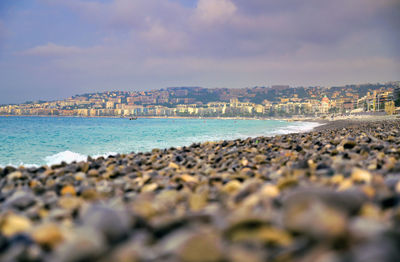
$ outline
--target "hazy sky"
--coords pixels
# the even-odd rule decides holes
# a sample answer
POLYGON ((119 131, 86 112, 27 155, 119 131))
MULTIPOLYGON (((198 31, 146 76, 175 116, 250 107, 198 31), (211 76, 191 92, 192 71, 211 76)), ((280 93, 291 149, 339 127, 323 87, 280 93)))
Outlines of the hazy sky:
POLYGON ((156 89, 172 86, 231 87, 266 86, 275 84, 306 85, 322 85, 327 86, 340 84, 391 81, 400 79, 400 0, 191 0, 0 0, 0 103, 22 102, 27 100, 64 98, 79 93, 108 90, 139 90, 156 89))

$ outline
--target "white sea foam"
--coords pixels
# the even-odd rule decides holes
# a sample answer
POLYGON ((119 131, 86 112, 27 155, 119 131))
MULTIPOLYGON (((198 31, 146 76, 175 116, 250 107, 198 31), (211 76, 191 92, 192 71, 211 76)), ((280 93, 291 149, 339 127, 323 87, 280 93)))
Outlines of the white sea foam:
POLYGON ((78 161, 77 162, 81 161, 85 161, 87 158, 87 156, 74 152, 68 150, 66 151, 60 152, 56 154, 49 156, 45 157, 44 159, 47 165, 51 165, 58 164, 62 162, 70 163, 74 161, 78 161))
POLYGON ((101 154, 97 154, 92 156, 93 158, 97 158, 102 157, 106 158, 110 156, 116 155, 119 153, 113 152, 106 152, 108 153, 101 154))
POLYGON ((0 168, 4 168, 8 166, 14 167, 17 168, 22 166, 26 168, 36 168, 40 167, 40 165, 34 164, 26 164, 22 162, 18 163, 20 164, 14 164, 10 163, 6 165, 1 165, 0 163, 0 168))
POLYGON ((289 134, 296 133, 300 133, 307 132, 311 131, 316 127, 323 125, 323 124, 315 122, 298 122, 291 125, 284 127, 272 132, 271 134, 274 135, 289 134))
MULTIPOLYGON (((47 165, 51 165, 58 164, 62 162, 71 163, 75 161, 78 162, 87 160, 88 155, 81 154, 76 152, 73 152, 68 150, 66 151, 60 152, 56 154, 49 156, 45 157, 45 161, 47 165)), ((113 152, 109 152, 107 153, 94 155, 91 157, 96 158, 101 157, 105 157, 105 158, 111 155, 115 155, 118 153, 113 152)))

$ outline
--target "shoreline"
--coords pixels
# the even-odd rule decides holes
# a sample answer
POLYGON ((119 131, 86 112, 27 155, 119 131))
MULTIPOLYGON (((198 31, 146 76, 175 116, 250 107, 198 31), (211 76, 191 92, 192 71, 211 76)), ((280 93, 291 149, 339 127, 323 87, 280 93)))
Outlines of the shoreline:
MULTIPOLYGON (((114 150, 112 154, 107 153, 103 154, 97 152, 93 154, 83 153, 78 150, 71 150, 67 149, 56 153, 47 155, 46 158, 57 156, 58 162, 50 161, 52 162, 44 161, 39 162, 37 161, 20 162, 22 161, 9 162, 5 164, 0 164, 0 168, 4 168, 8 166, 16 168, 20 167, 31 168, 43 166, 48 166, 60 164, 63 162, 69 164, 75 161, 82 161, 83 158, 87 159, 88 157, 95 158, 113 156, 120 154, 141 153, 147 153, 155 148, 147 148, 142 151, 120 151, 114 150)), ((301 132, 301 133, 313 131, 316 127, 319 127, 327 123, 321 121, 298 121, 299 124, 290 124, 296 122, 287 122, 287 126, 281 128, 274 131, 270 131, 267 135, 262 132, 251 134, 229 137, 224 136, 216 137, 212 140, 198 140, 191 143, 200 143, 228 141, 239 139, 243 139, 261 137, 271 137, 301 132)), ((171 147, 189 147, 190 143, 185 144, 173 145, 165 147, 156 147, 161 150, 165 150, 171 147)), ((283 122, 282 120, 264 120, 267 121, 278 121, 283 122)), ((244 121, 248 119, 240 119, 244 121)))
MULTIPOLYGON (((308 122, 329 122, 341 120, 368 120, 391 119, 395 119, 399 117, 396 115, 372 115, 353 115, 337 116, 333 117, 329 116, 319 117, 306 117, 308 116, 300 117, 284 117, 280 118, 262 117, 212 117, 190 116, 135 116, 139 119, 200 119, 205 120, 209 119, 230 120, 271 120, 280 121, 295 122, 299 121, 308 122)), ((129 119, 129 116, 69 116, 47 115, 0 115, 0 117, 30 117, 69 118, 99 118, 122 119, 129 119)))
MULTIPOLYGON (((302 120, 296 121, 292 121, 294 122, 317 123, 318 125, 308 130, 300 131, 296 131, 285 133, 279 133, 271 135, 259 135, 247 136, 247 138, 272 138, 278 136, 291 135, 291 134, 315 132, 326 130, 329 130, 333 128, 344 128, 350 126, 355 126, 361 123, 366 122, 372 122, 381 121, 394 120, 398 119, 397 116, 381 116, 377 117, 361 118, 356 119, 326 120, 322 120, 310 119, 306 121, 302 120)), ((79 152, 71 152, 87 158, 91 158, 96 159, 100 157, 106 158, 111 156, 120 155, 133 154, 131 153, 137 154, 141 153, 142 154, 149 153, 153 149, 150 149, 146 151, 130 152, 117 152, 112 155, 102 154, 90 155, 82 154, 79 152)), ((28 168, 37 168, 43 166, 47 166, 50 164, 35 164, 24 163, 17 165, 12 165, 8 164, 4 165, 0 165, 0 168, 4 168, 9 166, 15 168, 23 167, 28 168)), ((222 141, 230 141, 245 138, 229 139, 225 139, 221 138, 221 139, 210 141, 199 141, 194 143, 201 143, 199 144, 208 143, 214 143, 222 141)), ((63 162, 69 164, 78 160, 69 160, 65 159, 58 163, 54 163, 50 165, 57 165, 63 162)), ((237 119, 232 118, 227 120, 255 120, 253 119, 237 119)), ((65 116, 60 116, 62 117, 83 118, 87 117, 65 116)), ((199 119, 197 118, 186 118, 182 117, 181 119, 199 119)), ((190 147, 189 143, 188 145, 178 146, 181 147, 190 147)), ((162 150, 167 150, 168 148, 156 148, 162 150)), ((70 150, 62 151, 55 154, 59 154, 70 150)), ((165 119, 155 117, 153 119, 165 119)), ((277 121, 285 121, 283 120, 274 120, 277 121)), ((268 121, 272 119, 264 119, 268 121)), ((174 117, 169 119, 175 119, 174 117)), ((290 123, 291 121, 287 121, 290 123)))

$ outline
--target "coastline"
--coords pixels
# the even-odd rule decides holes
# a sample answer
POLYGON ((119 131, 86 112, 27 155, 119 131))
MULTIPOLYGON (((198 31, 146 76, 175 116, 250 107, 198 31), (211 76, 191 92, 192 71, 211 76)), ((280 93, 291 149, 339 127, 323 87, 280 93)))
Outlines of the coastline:
POLYGON ((30 167, 59 164, 63 161, 67 163, 86 160, 88 156, 95 158, 99 156, 145 152, 150 152, 153 148, 166 149, 173 146, 189 146, 193 143, 201 143, 209 141, 233 140, 238 138, 245 139, 249 137, 282 135, 290 133, 311 131, 314 127, 321 124, 314 122, 287 122, 280 120, 266 120, 262 121, 246 120, 196 119, 192 120, 180 119, 182 120, 143 119, 137 123, 123 119, 113 119, 65 118, 16 118, 1 118, 4 127, 3 132, 6 136, 0 146, 8 148, 7 144, 11 143, 9 149, 11 155, 4 153, 0 156, 0 168, 8 165, 16 167, 23 166, 30 167), (29 126, 29 130, 36 130, 33 134, 39 131, 42 135, 37 137, 29 135, 31 133, 17 133, 8 140, 7 125, 16 128, 20 126, 29 126), (29 137, 31 141, 44 141, 41 146, 21 147, 19 137, 29 137), (68 143, 62 142, 78 129, 70 126, 78 126, 82 128, 80 137, 85 137, 80 146, 81 139, 70 139, 68 143), (122 146, 108 145, 106 143, 92 144, 114 134, 114 142, 122 146), (160 138, 158 142, 152 142, 152 126, 157 127, 157 133, 166 134, 160 138), (52 134, 58 134, 62 134, 58 136, 59 142, 57 143, 52 134), (95 126, 97 129, 88 128, 89 132, 85 131, 87 127, 95 126), (60 150, 46 150, 52 147, 60 150), (142 134, 144 140, 139 136, 134 134, 142 134), (190 126, 196 126, 195 130, 190 126), (125 126, 120 129, 120 125, 125 126), (191 130, 186 133, 186 129, 191 130))
MULTIPOLYGON (((347 126, 353 125, 353 126, 366 121, 369 122, 391 120, 398 119, 398 116, 380 116, 376 117, 372 116, 367 117, 336 120, 316 119, 303 119, 295 121, 287 121, 288 123, 293 122, 302 122, 310 125, 306 126, 301 126, 297 127, 296 125, 290 126, 284 131, 276 132, 270 135, 256 134, 240 137, 240 139, 260 137, 271 137, 297 133, 305 133, 315 131, 320 131, 340 127, 344 128, 347 126)), ((93 154, 89 153, 83 153, 79 151, 71 150, 67 150, 47 155, 46 158, 52 159, 56 158, 60 162, 56 162, 52 160, 47 161, 44 163, 38 163, 33 161, 29 161, 10 164, 4 164, 0 165, 0 169, 9 166, 16 168, 20 166, 33 167, 39 167, 42 165, 48 165, 59 164, 63 161, 70 163, 74 161, 81 161, 88 157, 97 158, 100 156, 106 157, 121 154, 128 154, 134 151, 125 151, 111 150, 112 154, 106 153, 99 153, 101 150, 93 154)), ((232 140, 238 138, 224 138, 222 137, 211 141, 214 142, 218 142, 224 140, 232 140)), ((134 150, 135 153, 145 153, 151 151, 152 148, 148 148, 144 150, 134 150)), ((255 120, 250 118, 226 118, 229 120, 255 120)), ((185 117, 175 118, 171 118, 168 119, 194 119, 198 120, 198 118, 189 118, 185 117)), ((201 143, 208 142, 205 140, 199 140, 194 143, 201 143)), ((181 147, 186 146, 190 146, 190 143, 178 145, 181 147)), ((168 149, 168 147, 157 147, 162 150, 168 149)), ((147 119, 165 119, 163 118, 153 117, 147 119)), ((273 121, 286 121, 284 120, 274 119, 273 121)), ((72 118, 84 118, 82 117, 76 117, 72 116, 72 118)), ((272 119, 265 119, 266 122, 272 119)), ((70 118, 70 116, 66 116, 66 118, 70 118)))
POLYGON ((331 122, 310 132, 226 141, 199 143, 188 146, 135 154, 119 155, 76 163, 54 165, 50 167, 1 169, 0 229, 3 245, 0 254, 0 260, 16 254, 30 260, 65 261, 91 260, 112 261, 177 261, 246 261, 250 258, 259 261, 309 261, 328 256, 336 261, 358 261, 366 256, 375 261, 396 261, 400 259, 400 252, 397 248, 400 202, 400 119, 364 121, 341 121, 331 122), (11 247, 20 246, 17 252, 11 247), (33 254, 26 250, 37 249, 33 254))
MULTIPOLYGON (((371 114, 372 115, 354 115, 336 116, 310 117, 306 116, 302 117, 284 117, 280 118, 272 117, 212 117, 190 116, 135 116, 139 119, 202 119, 206 120, 208 119, 231 120, 270 120, 283 121, 294 122, 298 121, 315 122, 322 122, 324 123, 341 120, 378 120, 385 119, 389 120, 398 118, 397 115, 379 115, 379 116, 371 114)), ((0 115, 0 117, 43 117, 66 118, 100 118, 123 119, 129 119, 129 116, 72 116, 50 115, 0 115)))

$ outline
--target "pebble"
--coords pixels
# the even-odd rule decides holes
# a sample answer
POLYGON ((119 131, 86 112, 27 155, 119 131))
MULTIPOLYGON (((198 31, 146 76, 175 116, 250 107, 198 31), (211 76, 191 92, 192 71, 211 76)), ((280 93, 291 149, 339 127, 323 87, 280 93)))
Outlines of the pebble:
POLYGON ((215 262, 222 261, 224 256, 221 241, 218 235, 211 233, 198 233, 191 236, 183 243, 177 248, 177 254, 178 258, 182 261, 189 262, 215 262))
POLYGON ((5 203, 5 206, 9 206, 16 209, 23 210, 24 210, 32 206, 36 203, 35 195, 31 194, 33 193, 22 191, 16 191, 10 198, 9 197, 5 203))
POLYGON ((100 205, 92 205, 87 209, 83 215, 82 220, 84 225, 89 226, 93 228, 97 231, 102 233, 104 236, 110 243, 117 242, 124 239, 128 234, 130 227, 129 221, 129 217, 125 216, 124 213, 112 208, 106 206, 100 205))
POLYGON ((70 185, 66 185, 68 186, 63 187, 61 191, 61 195, 72 195, 72 196, 76 195, 76 192, 74 187, 70 185))
POLYGON ((45 224, 41 225, 34 229, 31 235, 34 241, 45 248, 52 249, 59 245, 64 240, 64 236, 62 232, 60 227, 56 224, 52 223, 47 223, 49 224, 45 224))
POLYGON ((370 183, 371 179, 372 179, 372 175, 366 170, 361 169, 357 168, 354 168, 352 172, 351 177, 354 182, 362 183, 370 183))
POLYGON ((26 232, 32 227, 32 222, 27 218, 26 217, 11 213, 8 213, 1 217, 1 221, 0 225, 1 231, 2 234, 8 237, 19 233, 26 232))

